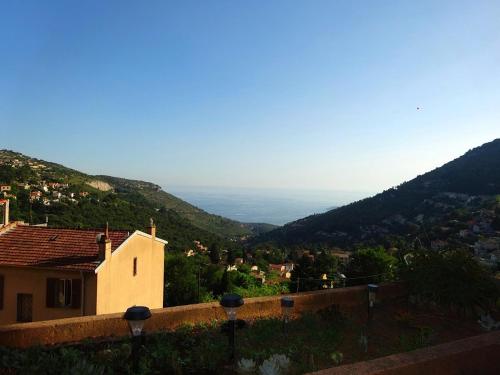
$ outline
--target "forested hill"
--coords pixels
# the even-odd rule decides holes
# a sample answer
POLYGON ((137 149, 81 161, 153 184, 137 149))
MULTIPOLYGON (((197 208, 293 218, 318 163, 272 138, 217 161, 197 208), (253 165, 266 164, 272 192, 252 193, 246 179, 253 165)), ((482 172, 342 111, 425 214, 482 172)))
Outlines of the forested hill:
MULTIPOLYGON (((471 223, 480 223, 488 231, 500 230, 498 201, 500 192, 500 138, 471 150, 462 156, 430 172, 369 198, 320 214, 303 218, 255 238, 253 244, 271 243, 276 245, 296 247, 302 246, 307 247, 323 245, 346 247, 352 247, 357 244, 380 244, 393 247, 408 239, 418 239, 430 244, 436 244, 438 240, 452 242, 458 234, 470 228, 471 223)), ((465 242, 456 240, 456 244, 465 242)))
POLYGON ((213 242, 233 243, 235 239, 255 234, 272 227, 262 224, 251 224, 241 223, 208 213, 164 191, 157 185, 147 182, 104 176, 92 176, 58 164, 29 157, 19 153, 7 150, 0 150, 0 184, 10 185, 11 190, 3 192, 11 201, 11 217, 15 220, 22 220, 35 224, 44 223, 47 217, 50 226, 79 227, 99 227, 108 221, 111 228, 131 229, 143 229, 151 216, 155 220, 159 236, 168 240, 170 249, 184 250, 193 246, 193 241, 197 240, 207 245, 213 242))

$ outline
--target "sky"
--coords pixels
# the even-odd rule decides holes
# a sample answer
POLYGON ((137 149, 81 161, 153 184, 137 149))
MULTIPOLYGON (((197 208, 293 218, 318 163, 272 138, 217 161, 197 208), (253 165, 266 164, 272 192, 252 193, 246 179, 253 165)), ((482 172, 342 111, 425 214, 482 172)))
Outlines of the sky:
POLYGON ((2 1, 0 18, 0 146, 90 173, 148 180, 164 186, 254 188, 376 192, 399 184, 500 136, 500 1, 276 1, 270 0, 240 1, 36 1, 2 1))

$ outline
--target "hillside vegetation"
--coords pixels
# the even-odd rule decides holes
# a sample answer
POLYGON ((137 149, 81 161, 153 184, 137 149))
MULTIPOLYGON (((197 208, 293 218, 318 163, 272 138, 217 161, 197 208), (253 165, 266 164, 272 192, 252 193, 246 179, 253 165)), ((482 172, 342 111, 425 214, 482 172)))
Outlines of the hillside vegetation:
POLYGON ((184 250, 191 248, 195 240, 208 244, 215 242, 230 244, 241 237, 251 235, 266 227, 265 225, 239 223, 216 215, 212 215, 164 191, 157 185, 147 182, 104 176, 92 176, 58 164, 28 157, 22 154, 7 150, 0 150, 0 184, 7 184, 11 186, 11 192, 5 192, 11 201, 11 216, 13 220, 22 220, 34 224, 45 223, 47 219, 50 226, 76 227, 103 227, 107 221, 111 228, 131 229, 143 229, 151 217, 156 222, 159 236, 169 240, 169 249, 184 250), (40 192, 38 197, 29 196, 35 192, 40 192))
POLYGON ((361 244, 392 246, 398 246, 410 240, 423 242, 428 246, 471 246, 481 237, 495 237, 500 227, 498 199, 500 192, 500 138, 472 150, 460 157, 430 172, 369 198, 321 214, 309 216, 257 237, 252 242, 253 246, 266 244, 293 247, 335 246, 352 248, 361 244))

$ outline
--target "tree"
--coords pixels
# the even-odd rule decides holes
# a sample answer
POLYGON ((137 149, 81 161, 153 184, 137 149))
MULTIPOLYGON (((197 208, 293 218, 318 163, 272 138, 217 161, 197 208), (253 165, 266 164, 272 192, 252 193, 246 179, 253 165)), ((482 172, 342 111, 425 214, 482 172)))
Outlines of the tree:
POLYGON ((165 296, 164 300, 167 306, 183 305, 198 302, 198 291, 197 268, 196 264, 182 253, 180 254, 168 254, 165 258, 165 296))
POLYGON ((326 274, 328 279, 333 279, 338 269, 338 259, 334 256, 323 251, 316 258, 314 266, 316 273, 320 275, 326 274))
POLYGON ((220 252, 217 244, 216 243, 212 243, 209 249, 209 253, 210 261, 214 264, 218 264, 220 260, 220 252))
POLYGON ((410 293, 415 296, 421 301, 428 302, 433 302, 446 307, 457 307, 465 311, 478 306, 486 310, 493 305, 499 296, 499 291, 494 283, 490 272, 473 259, 466 251, 458 250, 450 250, 438 252, 422 249, 407 255, 408 264, 402 265, 401 276, 407 283, 410 293))
POLYGON ((363 248, 355 251, 351 258, 347 273, 348 278, 354 278, 350 284, 352 285, 372 283, 373 282, 380 282, 393 279, 397 262, 396 258, 388 254, 383 247, 375 247, 373 248, 363 248))
POLYGON ((234 252, 233 250, 229 250, 227 254, 227 264, 230 265, 234 265, 235 261, 235 257, 234 252))

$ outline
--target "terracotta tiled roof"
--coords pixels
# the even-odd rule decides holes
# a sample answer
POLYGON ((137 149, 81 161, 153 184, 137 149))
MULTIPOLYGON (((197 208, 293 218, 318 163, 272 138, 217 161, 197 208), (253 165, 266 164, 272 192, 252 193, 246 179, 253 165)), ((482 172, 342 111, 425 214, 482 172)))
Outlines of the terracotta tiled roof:
MULTIPOLYGON (((20 225, 0 234, 0 265, 10 266, 56 268, 71 270, 93 271, 99 265, 98 256, 98 245, 95 237, 104 231, 99 229, 61 229, 20 225)), ((129 236, 129 231, 108 231, 112 246, 112 251, 116 250, 129 236)))

